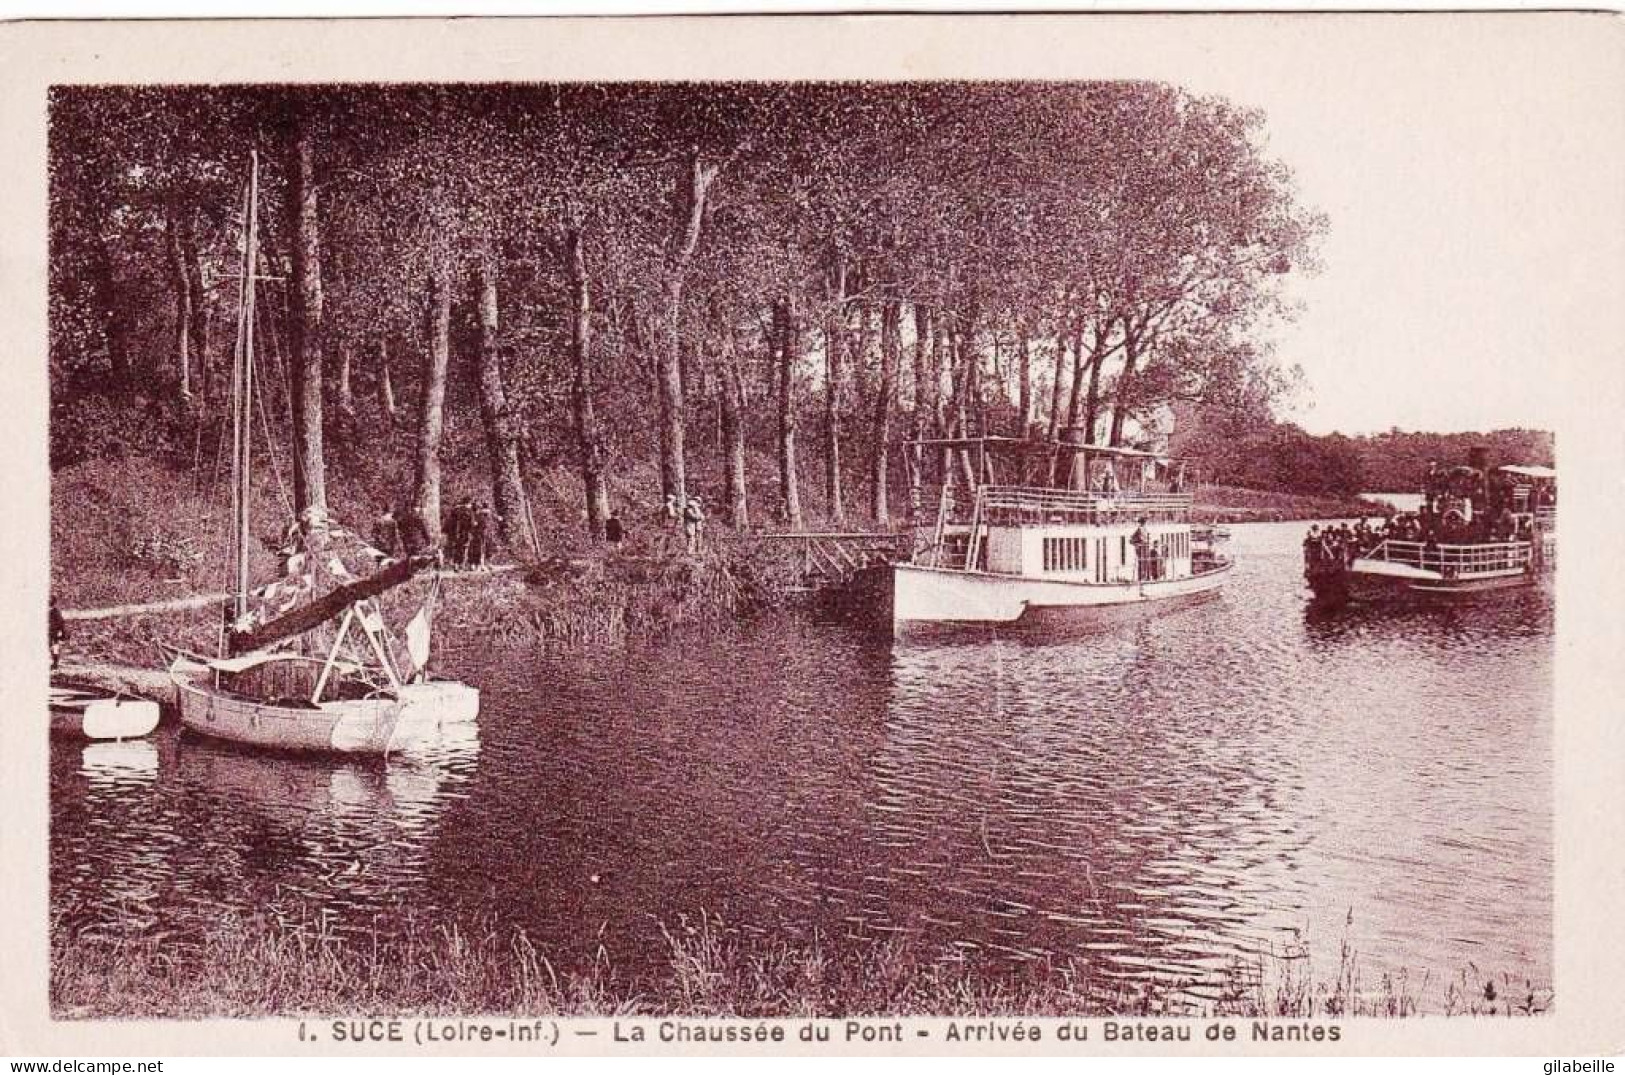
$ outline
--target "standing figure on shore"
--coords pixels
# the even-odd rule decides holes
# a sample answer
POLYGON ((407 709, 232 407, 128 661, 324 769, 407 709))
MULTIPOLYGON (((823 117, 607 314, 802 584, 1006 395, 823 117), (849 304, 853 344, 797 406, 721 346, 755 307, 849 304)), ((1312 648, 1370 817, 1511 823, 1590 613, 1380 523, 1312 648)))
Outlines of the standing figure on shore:
POLYGON ((395 511, 401 554, 405 556, 415 555, 428 549, 430 542, 426 526, 421 516, 409 500, 403 500, 395 511))
POLYGON ((400 539, 397 519, 393 507, 386 505, 384 511, 374 520, 371 537, 373 546, 389 558, 396 558, 400 556, 400 539))
POLYGON ((446 529, 446 541, 447 559, 455 566, 465 566, 469 558, 469 540, 474 520, 472 500, 465 496, 454 505, 448 517, 446 529))
POLYGON ((53 671, 58 665, 62 646, 68 637, 65 620, 58 606, 54 593, 50 596, 49 613, 49 632, 50 666, 53 671))
POLYGON ((682 514, 686 548, 689 553, 698 552, 701 546, 705 517, 701 500, 698 496, 689 496, 684 505, 682 514))
POLYGON ((618 545, 623 541, 625 534, 623 524, 617 513, 612 512, 605 522, 604 527, 605 540, 612 545, 618 545))
POLYGON ((475 507, 473 511, 469 542, 470 546, 469 555, 473 566, 483 569, 489 566, 501 520, 495 511, 489 505, 482 502, 475 507))

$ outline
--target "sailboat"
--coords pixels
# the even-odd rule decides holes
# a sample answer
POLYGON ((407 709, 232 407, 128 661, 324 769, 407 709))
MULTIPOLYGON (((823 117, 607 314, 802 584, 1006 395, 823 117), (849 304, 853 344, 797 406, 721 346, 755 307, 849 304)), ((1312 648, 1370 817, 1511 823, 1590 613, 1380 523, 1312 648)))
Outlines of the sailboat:
POLYGON ((383 597, 421 572, 438 566, 435 556, 411 555, 390 558, 327 518, 324 511, 308 508, 288 530, 281 553, 283 577, 251 589, 249 562, 250 461, 255 382, 254 359, 256 236, 260 160, 253 154, 246 198, 238 329, 232 377, 233 499, 232 547, 236 581, 218 656, 210 659, 176 650, 170 666, 183 727, 215 738, 263 747, 349 754, 384 754, 431 745, 445 724, 475 719, 479 706, 478 690, 460 682, 431 678, 427 672, 435 585, 406 627, 404 643, 386 625, 383 597))

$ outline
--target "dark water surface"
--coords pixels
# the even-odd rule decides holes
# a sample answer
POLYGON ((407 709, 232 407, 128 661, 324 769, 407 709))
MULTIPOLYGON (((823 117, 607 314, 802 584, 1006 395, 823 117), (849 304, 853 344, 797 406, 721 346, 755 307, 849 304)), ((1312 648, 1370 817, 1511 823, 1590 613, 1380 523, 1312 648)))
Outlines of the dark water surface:
POLYGON ((1035 961, 1076 959, 1104 978, 1197 980, 1240 956, 1285 952, 1307 939, 1318 972, 1333 975, 1346 937, 1367 980, 1389 973, 1451 977, 1468 966, 1551 982, 1552 616, 1550 592, 1536 587, 1450 607, 1306 615, 1295 524, 1234 527, 1238 567, 1221 596, 1191 607, 1043 634, 977 630, 944 640, 897 642, 848 627, 786 616, 752 624, 725 640, 654 645, 599 659, 541 659, 523 647, 448 652, 445 664, 485 692, 482 717, 425 758, 385 765, 308 760, 228 749, 165 727, 151 743, 52 746, 52 903, 78 930, 155 933, 181 944, 231 911, 346 930, 390 929, 409 918, 481 928, 516 925, 564 966, 602 953, 625 975, 657 971, 667 959, 661 929, 709 912, 730 931, 841 947, 900 937, 927 957, 960 950, 1014 975, 1035 961))

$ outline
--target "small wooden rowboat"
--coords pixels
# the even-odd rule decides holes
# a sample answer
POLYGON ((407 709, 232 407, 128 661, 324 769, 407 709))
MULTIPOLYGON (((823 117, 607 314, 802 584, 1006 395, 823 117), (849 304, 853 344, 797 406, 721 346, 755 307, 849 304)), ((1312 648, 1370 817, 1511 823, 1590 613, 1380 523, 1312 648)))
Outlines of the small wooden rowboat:
POLYGON ((97 740, 121 740, 146 736, 158 726, 161 708, 156 702, 77 685, 51 684, 49 709, 51 732, 97 740))

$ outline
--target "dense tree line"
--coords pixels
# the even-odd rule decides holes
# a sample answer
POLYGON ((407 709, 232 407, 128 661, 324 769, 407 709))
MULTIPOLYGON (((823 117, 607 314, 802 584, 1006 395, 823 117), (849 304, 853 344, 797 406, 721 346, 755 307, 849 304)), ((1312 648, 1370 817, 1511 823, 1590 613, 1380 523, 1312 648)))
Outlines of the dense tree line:
POLYGON ((440 517, 440 459, 447 407, 479 415, 492 495, 510 541, 525 541, 524 484, 538 466, 567 464, 580 474, 587 527, 601 537, 613 477, 637 458, 658 462, 662 494, 715 493, 728 520, 806 525, 810 502, 829 521, 893 519, 913 495, 891 445, 905 436, 1078 431, 1095 443, 1126 444, 1157 436, 1177 404, 1252 421, 1285 386, 1264 345, 1288 274, 1311 268, 1321 220, 1295 203, 1290 173, 1262 151, 1262 115, 1161 84, 807 84, 58 88, 50 101, 53 460, 195 442, 225 384, 237 314, 235 274, 249 151, 264 159, 260 326, 269 371, 263 420, 292 442, 294 507, 327 505, 330 449, 384 421, 412 436, 415 502, 432 527, 440 517), (746 457, 770 451, 778 466, 771 504, 753 503, 746 457), (823 481, 803 487, 812 460, 823 481))
POLYGON ((1274 420, 1265 408, 1232 403, 1227 406, 1193 407, 1181 415, 1186 419, 1173 447, 1200 463, 1203 480, 1257 489, 1349 497, 1364 492, 1419 493, 1429 462, 1444 467, 1466 464, 1473 449, 1484 449, 1490 467, 1508 464, 1554 465, 1554 439, 1551 433, 1520 428, 1446 434, 1392 430, 1376 435, 1311 434, 1294 424, 1274 420))

